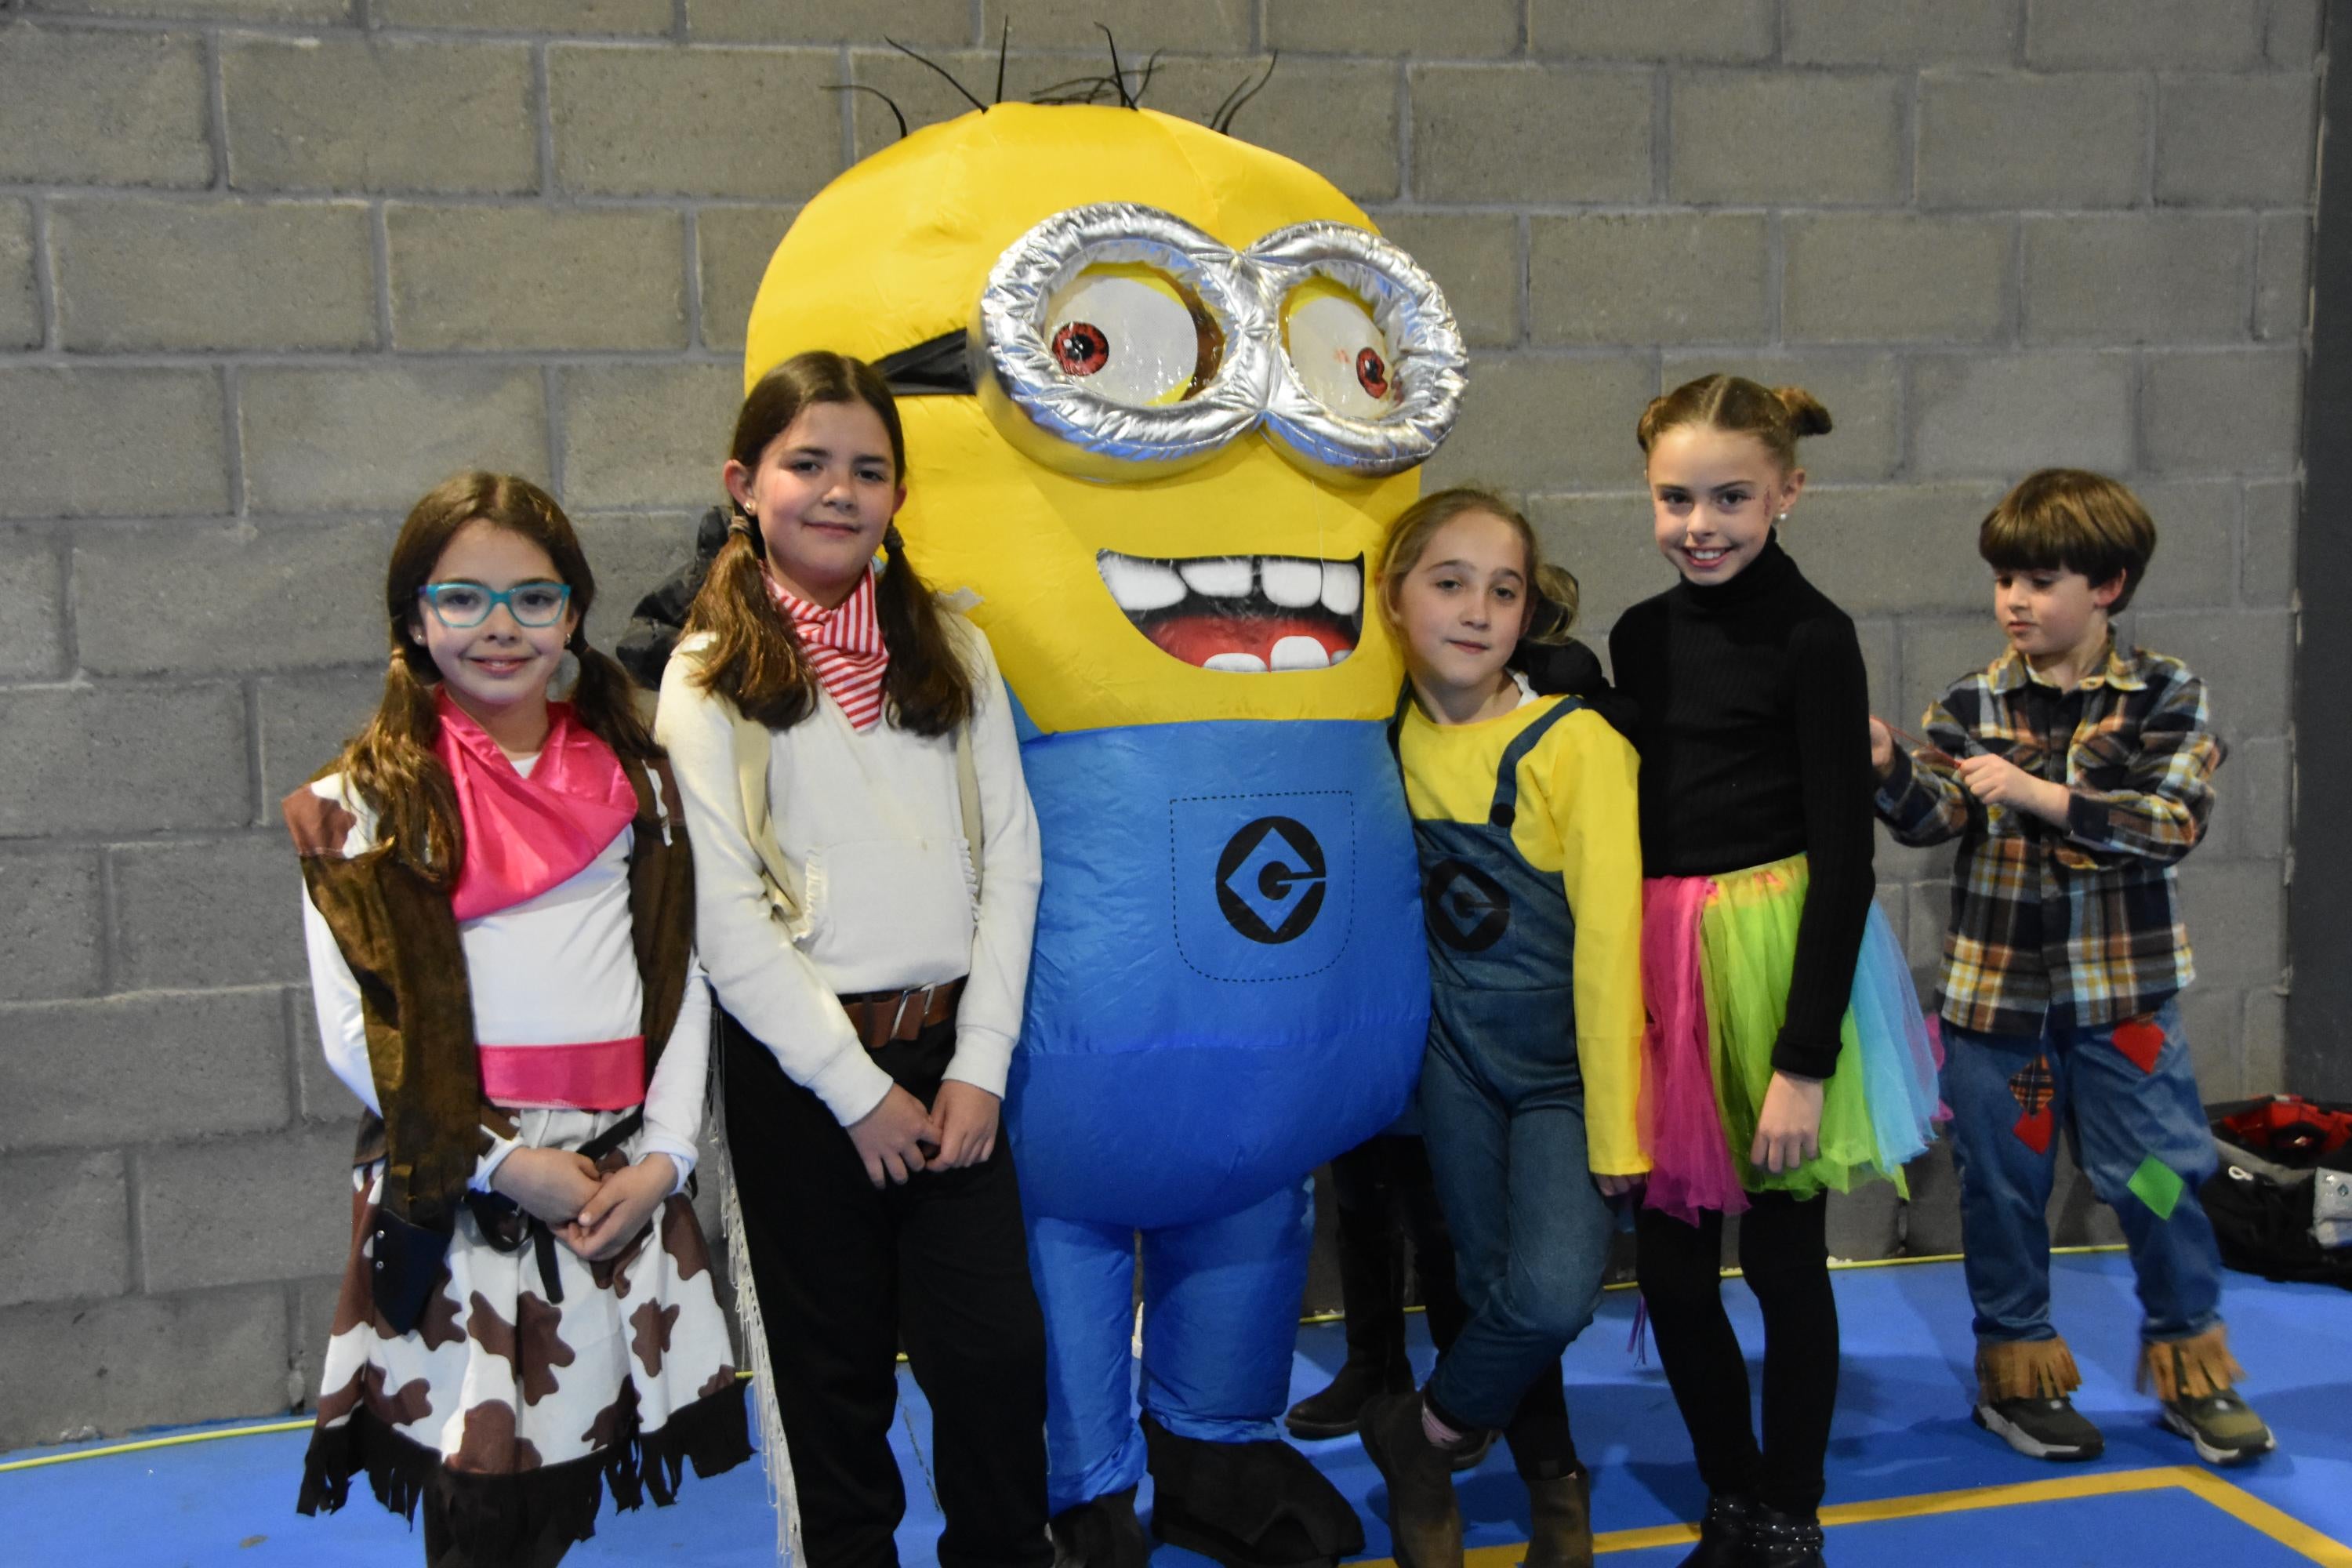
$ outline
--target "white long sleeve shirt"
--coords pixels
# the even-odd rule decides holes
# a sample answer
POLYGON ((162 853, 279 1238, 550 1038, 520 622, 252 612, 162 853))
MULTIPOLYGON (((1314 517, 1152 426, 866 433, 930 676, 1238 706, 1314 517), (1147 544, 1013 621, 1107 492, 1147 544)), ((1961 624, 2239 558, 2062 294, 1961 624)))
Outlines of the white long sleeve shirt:
POLYGON ((856 1036, 838 996, 967 980, 959 1008, 954 1053, 945 1076, 1002 1096, 1021 1024, 1041 869, 1036 818, 1024 781, 1009 700, 984 635, 959 620, 975 680, 971 735, 982 826, 981 894, 975 900, 972 848, 965 842, 952 736, 920 737, 885 721, 858 732, 832 697, 822 694, 808 718, 771 738, 768 790, 772 830, 805 897, 801 918, 788 925, 772 913, 749 835, 734 755, 730 709, 690 679, 706 637, 681 644, 664 675, 657 730, 679 784, 695 856, 698 945, 719 1004, 772 1051, 789 1078, 817 1094, 845 1127, 870 1113, 892 1085, 856 1036))
MULTIPOLYGON (((518 1047, 572 1045, 628 1038, 642 1028, 642 987, 633 940, 627 867, 635 828, 627 827, 573 878, 525 902, 459 924, 478 1044, 518 1047)), ((708 982, 698 962, 691 967, 677 1019, 647 1085, 638 1153, 666 1152, 677 1167, 679 1190, 695 1166, 709 1064, 711 1015, 708 982)), ((305 891, 303 902, 305 937, 320 1038, 331 1070, 373 1111, 380 1112, 357 984, 330 929, 305 891)), ((355 818, 342 852, 354 857, 376 843, 376 816, 338 774, 312 783, 311 792, 342 805, 355 818)), ((477 1166, 470 1185, 486 1192, 496 1168, 514 1148, 536 1142, 541 1107, 509 1106, 523 1115, 516 1138, 497 1138, 477 1166)), ((516 761, 526 775, 536 758, 516 761)))

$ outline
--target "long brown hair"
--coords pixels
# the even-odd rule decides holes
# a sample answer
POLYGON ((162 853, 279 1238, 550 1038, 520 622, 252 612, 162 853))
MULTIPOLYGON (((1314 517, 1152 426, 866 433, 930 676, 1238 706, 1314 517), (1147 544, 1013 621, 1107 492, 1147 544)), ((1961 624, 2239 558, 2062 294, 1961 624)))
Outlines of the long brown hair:
MULTIPOLYGON (((713 641, 697 658, 693 679, 703 690, 729 699, 743 715, 775 730, 790 729, 815 710, 818 689, 794 631, 768 590, 759 524, 736 504, 734 523, 688 615, 687 634, 709 633, 713 641)), ((876 613, 889 657, 883 686, 887 714, 893 726, 929 737, 950 732, 971 714, 974 701, 971 677, 930 589, 909 563, 894 523, 883 534, 887 564, 876 583, 876 613)), ((905 441, 895 401, 881 375, 864 361, 826 351, 809 351, 768 371, 745 397, 730 446, 732 460, 755 472, 767 447, 811 405, 862 403, 877 413, 888 435, 897 480, 906 476, 905 441)))
POLYGON ((394 546, 386 575, 384 601, 391 653, 380 707, 367 724, 347 743, 333 767, 345 774, 357 795, 374 810, 397 858, 437 884, 453 882, 464 850, 452 780, 434 749, 441 727, 435 695, 441 675, 430 653, 410 635, 419 612, 418 594, 455 534, 478 520, 543 548, 571 592, 569 608, 579 619, 566 645, 580 671, 570 697, 577 720, 625 758, 646 761, 661 753, 632 705, 629 679, 617 663, 588 644, 583 626, 595 597, 595 581, 571 522, 552 498, 533 483, 516 476, 475 470, 456 474, 427 493, 411 510, 394 546))
POLYGON ((1554 646, 1567 641, 1578 611, 1580 593, 1577 579, 1564 568, 1544 562, 1536 531, 1524 515, 1496 491, 1479 487, 1461 486, 1434 492, 1419 500, 1392 521, 1384 545, 1378 580, 1380 606, 1392 627, 1397 624, 1397 594, 1427 549, 1430 540, 1446 524, 1464 514, 1477 512, 1492 515, 1511 527, 1524 548, 1531 603, 1521 636, 1524 641, 1554 646))
POLYGON ((1801 437, 1830 433, 1833 426, 1828 410, 1810 393, 1799 386, 1769 388, 1748 378, 1719 373, 1688 382, 1651 401, 1637 422, 1636 439, 1643 453, 1649 454, 1656 438, 1671 428, 1689 424, 1756 437, 1771 453, 1784 472, 1796 467, 1796 443, 1801 437))

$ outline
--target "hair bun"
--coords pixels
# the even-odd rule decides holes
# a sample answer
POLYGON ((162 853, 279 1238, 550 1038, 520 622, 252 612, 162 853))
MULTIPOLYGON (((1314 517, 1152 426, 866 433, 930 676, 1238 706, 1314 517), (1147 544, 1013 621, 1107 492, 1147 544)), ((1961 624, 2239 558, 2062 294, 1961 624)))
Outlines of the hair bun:
POLYGON ((1828 434, 1833 427, 1831 415, 1824 405, 1807 390, 1797 386, 1779 386, 1770 390, 1786 410, 1793 434, 1800 437, 1828 434))

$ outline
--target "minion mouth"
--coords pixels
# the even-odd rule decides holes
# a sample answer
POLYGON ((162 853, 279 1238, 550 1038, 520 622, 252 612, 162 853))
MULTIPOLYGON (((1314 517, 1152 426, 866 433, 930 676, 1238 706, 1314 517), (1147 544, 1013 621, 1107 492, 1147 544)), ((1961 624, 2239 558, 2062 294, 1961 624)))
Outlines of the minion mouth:
POLYGON ((1297 556, 1249 555, 1178 559, 1133 557, 1107 550, 1097 552, 1097 570, 1115 601, 1137 629, 1165 653, 1200 668, 1224 672, 1261 673, 1318 669, 1338 664, 1353 653, 1361 634, 1363 557, 1342 562, 1297 556))

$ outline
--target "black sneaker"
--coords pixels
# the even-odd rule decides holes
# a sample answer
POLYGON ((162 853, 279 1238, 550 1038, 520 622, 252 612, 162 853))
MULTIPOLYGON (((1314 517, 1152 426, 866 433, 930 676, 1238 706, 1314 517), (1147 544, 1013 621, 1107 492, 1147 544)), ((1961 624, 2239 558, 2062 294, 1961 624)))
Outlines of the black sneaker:
POLYGON ((2104 1450, 2104 1438, 2098 1428, 2075 1410, 2068 1397, 2053 1398, 2021 1397, 1978 1403, 1972 1411, 1975 1423, 2000 1436, 2018 1452, 2031 1458, 2063 1461, 2091 1460, 2099 1457, 2104 1450))
POLYGON ((2243 1463, 2274 1448, 2275 1438, 2262 1419, 2231 1390, 2200 1397, 2186 1397, 2161 1405, 2163 1425, 2190 1439, 2201 1459, 2216 1467, 2243 1463))

